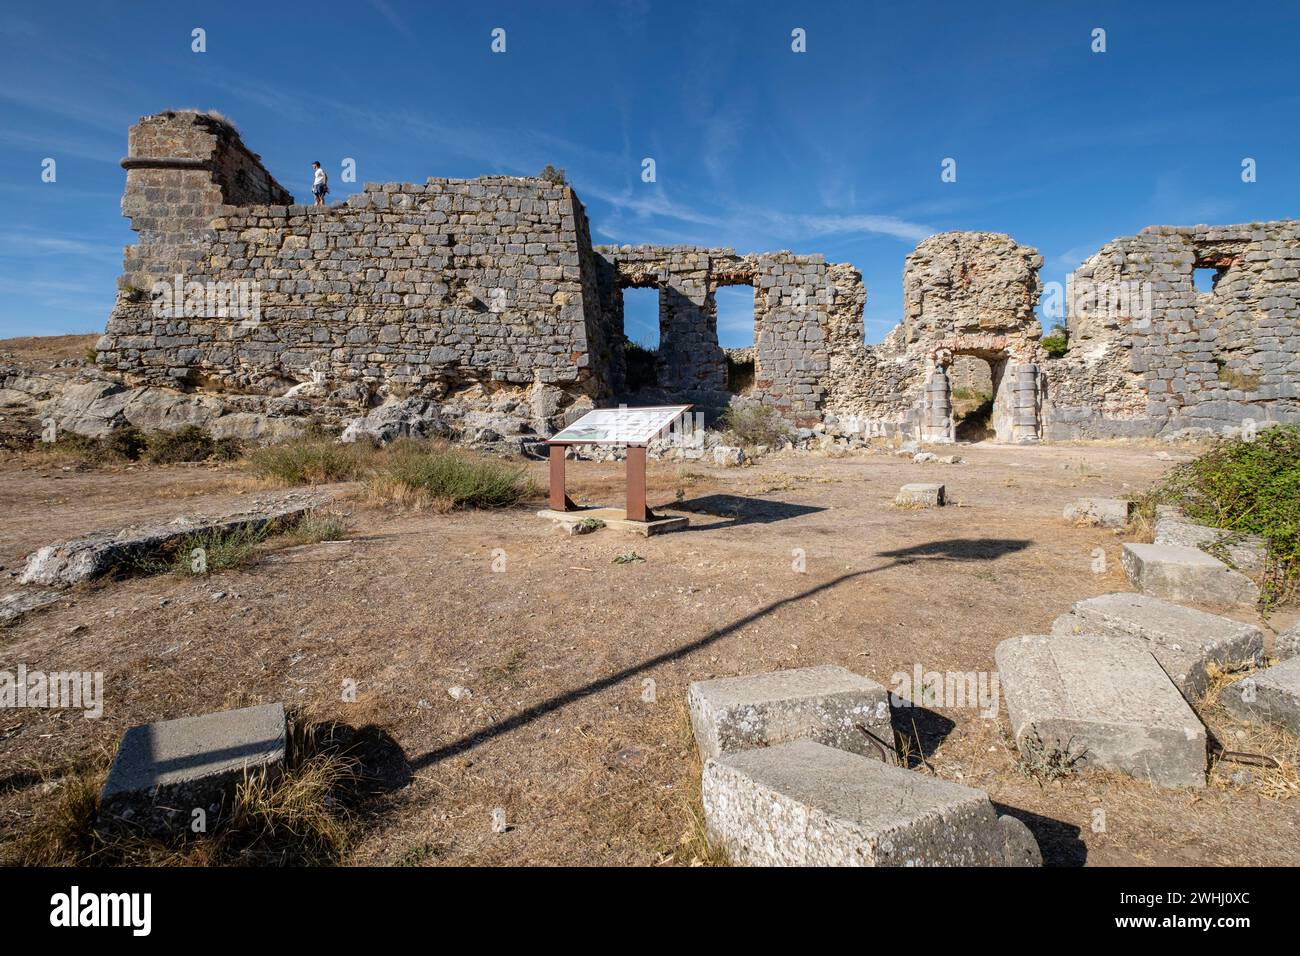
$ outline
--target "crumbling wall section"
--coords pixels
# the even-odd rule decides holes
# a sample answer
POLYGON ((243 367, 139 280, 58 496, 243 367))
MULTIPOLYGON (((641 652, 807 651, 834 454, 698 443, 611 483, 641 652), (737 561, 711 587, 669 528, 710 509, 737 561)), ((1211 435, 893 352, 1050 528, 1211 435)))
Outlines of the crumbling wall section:
POLYGON ((260 157, 246 148, 233 124, 217 115, 192 111, 172 111, 143 118, 128 134, 128 155, 120 162, 127 174, 121 209, 139 235, 139 243, 126 248, 123 276, 119 284, 121 297, 137 296, 151 288, 155 282, 171 280, 177 274, 185 274, 212 238, 211 222, 222 205, 263 204, 290 204, 293 198, 261 164, 260 157))
MULTIPOLYGON (((952 440, 950 366, 962 355, 983 359, 995 367, 1025 367, 1034 375, 1042 360, 1041 329, 1034 314, 1040 290, 1038 271, 1042 261, 1036 250, 1017 243, 1008 236, 994 233, 950 232, 926 238, 907 258, 903 272, 904 319, 878 346, 861 346, 861 319, 841 326, 833 356, 827 409, 837 430, 865 435, 893 435, 913 439, 952 440)), ((1038 433, 1023 415, 1024 422, 1013 440, 1033 440, 1038 433)), ((1016 417, 1007 407, 1008 423, 1016 417)))
POLYGON ((621 290, 631 287, 652 287, 658 289, 660 334, 657 361, 657 384, 667 398, 717 410, 728 405, 733 397, 727 390, 726 355, 718 342, 716 292, 724 286, 745 285, 754 287, 755 367, 753 386, 746 389, 746 399, 771 404, 794 422, 805 424, 819 419, 830 368, 825 329, 836 292, 824 258, 784 252, 738 255, 733 249, 680 246, 625 245, 596 247, 605 264, 599 269, 602 307, 617 317, 609 326, 623 333, 621 290))
POLYGON ((1045 418, 1048 439, 1167 435, 1193 428, 1221 433, 1249 422, 1300 420, 1300 221, 1291 220, 1226 226, 1154 227, 1107 244, 1071 275, 1065 298, 1070 347, 1066 355, 1045 364, 1050 383, 1045 418), (1193 278, 1195 269, 1210 269, 1216 274, 1212 291, 1198 291, 1193 278))

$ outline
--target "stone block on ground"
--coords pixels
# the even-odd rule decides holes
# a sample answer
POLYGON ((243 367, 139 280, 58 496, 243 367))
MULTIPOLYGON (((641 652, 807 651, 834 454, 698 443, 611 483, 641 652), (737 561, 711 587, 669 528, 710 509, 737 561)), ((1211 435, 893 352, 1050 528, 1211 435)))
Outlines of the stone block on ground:
POLYGON ((1263 569, 1266 550, 1266 542, 1258 536, 1237 534, 1193 522, 1173 506, 1158 506, 1153 543, 1196 548, 1224 560, 1232 567, 1248 574, 1263 569))
POLYGON ((31 611, 50 605, 61 599, 64 595, 55 591, 32 589, 12 592, 0 598, 0 627, 12 623, 31 611))
POLYGON ((1227 710, 1238 718, 1256 723, 1280 727, 1300 737, 1300 657, 1294 657, 1225 687, 1219 696, 1227 710))
POLYGON ((836 748, 879 758, 884 754, 862 727, 891 747, 894 743, 888 690, 876 682, 838 666, 821 666, 694 682, 689 686, 688 701, 693 730, 702 758, 805 738, 836 748))
POLYGON ((1166 600, 1224 606, 1253 605, 1259 599, 1259 589, 1249 578, 1210 555, 1192 547, 1138 543, 1129 543, 1122 547, 1122 564, 1131 583, 1143 592, 1166 600))
POLYGON ((927 508, 944 506, 945 500, 945 485, 936 483, 910 483, 901 487, 895 500, 896 505, 909 508, 927 508))
POLYGON ((1300 622, 1277 636, 1274 647, 1274 656, 1280 660, 1285 660, 1293 657, 1300 656, 1300 622))
POLYGON ((1213 662, 1226 671, 1245 663, 1258 664, 1263 651, 1263 635, 1259 628, 1223 617, 1174 604, 1149 595, 1123 592, 1104 595, 1077 602, 1070 613, 1058 617, 1052 624, 1052 635, 1096 634, 1132 641, 1141 649, 1149 651, 1185 696, 1190 699, 1203 694, 1209 686, 1208 666, 1213 662))
POLYGON ((1082 756, 1081 763, 1118 771, 1168 787, 1204 787, 1206 759, 1206 732, 1200 721, 1151 653, 1125 642, 1098 635, 1047 636, 1037 635, 1007 639, 994 652, 1016 746, 1026 750, 1026 740, 1036 738, 1045 748, 1082 756))
POLYGON ((709 842, 723 849, 735 864, 769 866, 992 866, 1033 864, 1038 856, 1032 834, 1018 821, 1003 823, 985 792, 805 739, 708 759, 703 772, 702 795, 709 842))
POLYGON ((296 492, 254 503, 253 509, 216 517, 182 516, 164 524, 97 531, 57 544, 44 546, 29 556, 18 583, 63 587, 103 576, 141 559, 155 556, 194 534, 248 532, 287 526, 312 509, 328 501, 328 495, 296 492))
POLYGON ((208 809, 222 800, 246 774, 259 770, 274 774, 282 768, 286 751, 286 719, 283 705, 278 703, 136 726, 125 732, 101 794, 101 818, 127 821, 151 831, 168 829, 172 824, 188 826, 191 810, 202 807, 208 809))
POLYGON ((1078 499, 1066 506, 1063 513, 1064 519, 1072 523, 1089 524, 1112 528, 1121 528, 1127 525, 1133 509, 1133 502, 1124 499, 1087 497, 1078 499))

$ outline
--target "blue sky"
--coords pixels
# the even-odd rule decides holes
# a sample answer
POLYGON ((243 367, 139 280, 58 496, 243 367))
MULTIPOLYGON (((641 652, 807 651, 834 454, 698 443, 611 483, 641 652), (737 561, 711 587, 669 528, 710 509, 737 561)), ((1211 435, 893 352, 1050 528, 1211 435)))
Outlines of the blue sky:
MULTIPOLYGON (((1153 224, 1250 221, 1300 216, 1300 3, 1282 0, 1231 7, 1219 2, 816 3, 527 3, 324 0, 292 4, 94 2, 11 5, 0 20, 0 336, 100 331, 111 308, 123 247, 134 238, 119 209, 127 128, 142 115, 179 107, 216 108, 235 120, 248 144, 301 202, 308 196, 312 159, 331 169, 334 201, 368 181, 535 173, 548 163, 564 168, 588 210, 594 242, 687 243, 824 254, 862 269, 868 290, 867 339, 876 342, 900 319, 903 257, 927 234, 952 229, 1006 232, 1043 252, 1045 281, 1058 281, 1106 241, 1153 224), (357 160, 358 184, 341 183, 337 171, 344 156, 357 160), (190 52, 193 28, 206 30, 207 53, 190 52), (506 53, 491 53, 491 30, 506 30, 506 53), (957 182, 940 181, 945 157, 957 160, 957 182), (57 159, 57 181, 40 181, 45 157, 57 159), (794 28, 806 30, 807 53, 790 50, 794 28), (1106 53, 1092 53, 1092 30, 1106 29, 1106 53), (1245 156, 1257 161, 1257 182, 1240 179, 1245 156), (656 183, 640 179, 645 157, 656 160, 656 183)), ((747 345, 753 325, 743 290, 719 303, 723 345, 747 345)), ((651 307, 639 299, 628 317, 632 337, 653 339, 651 307)))

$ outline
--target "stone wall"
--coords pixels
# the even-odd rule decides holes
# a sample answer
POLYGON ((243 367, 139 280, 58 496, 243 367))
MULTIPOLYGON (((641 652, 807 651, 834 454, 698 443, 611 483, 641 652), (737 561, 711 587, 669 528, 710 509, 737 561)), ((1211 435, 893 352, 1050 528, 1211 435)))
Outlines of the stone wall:
POLYGON ((827 405, 832 427, 847 434, 890 435, 941 442, 954 440, 949 372, 953 362, 963 356, 979 358, 992 367, 992 378, 999 383, 994 416, 1002 441, 1033 441, 1039 439, 1037 373, 1043 354, 1040 347, 1041 329, 1033 312, 1039 293, 1040 255, 1003 234, 949 232, 926 238, 907 258, 904 270, 904 318, 878 346, 863 345, 860 306, 853 317, 840 321, 834 341, 827 405), (1034 395, 1033 405, 1023 393, 1028 387, 1034 395))
POLYGON ((1065 356, 1045 363, 1048 379, 1047 438, 1166 435, 1190 428, 1222 431, 1247 421, 1300 421, 1300 312, 1300 222, 1295 220, 1227 226, 1150 227, 1139 234, 1110 242, 1072 274, 1067 302, 1070 348, 1065 356), (1218 277, 1211 292, 1198 292, 1192 275, 1197 268, 1213 269, 1218 277))
MULTIPOLYGON (((727 389, 726 357, 718 342, 716 292, 721 286, 752 285, 755 311, 754 384, 745 397, 774 405, 795 422, 803 424, 819 420, 830 364, 825 332, 838 295, 835 276, 823 257, 780 252, 739 255, 731 248, 639 246, 597 246, 603 265, 599 271, 602 309, 611 317, 611 335, 623 337, 622 289, 637 287, 658 289, 660 331, 657 364, 658 387, 669 397, 717 410, 732 401, 727 389)), ((840 281, 861 291, 860 274, 844 266, 854 278, 840 281)), ((856 315, 860 327, 861 304, 856 315)))
MULTIPOLYGON (((863 342, 865 289, 854 267, 788 251, 740 254, 729 248, 637 245, 592 247, 584 209, 571 188, 539 179, 500 177, 366 185, 364 191, 329 207, 298 206, 261 165, 227 121, 209 114, 171 112, 144 118, 131 132, 123 209, 141 240, 127 249, 119 299, 98 347, 98 363, 130 383, 264 395, 355 399, 363 407, 410 397, 455 406, 462 420, 487 406, 544 431, 569 411, 597 404, 691 402, 714 415, 736 399, 717 332, 716 290, 732 284, 754 288, 755 342, 742 400, 766 402, 802 428, 818 425, 832 435, 953 441, 952 389, 969 385, 994 391, 993 427, 1000 441, 1168 434, 1187 428, 1222 428, 1245 420, 1300 418, 1297 309, 1300 223, 1280 222, 1224 227, 1156 228, 1110 243, 1075 272, 1068 311, 1070 351, 1049 359, 1037 316, 1041 256, 1003 234, 952 231, 923 240, 905 261, 903 321, 877 346, 863 342), (653 388, 628 388, 622 294, 628 286, 658 289, 660 333, 653 388), (254 315, 226 310, 223 295, 237 288, 255 292, 254 315), (1199 293, 1191 282, 1197 266, 1218 270, 1214 292, 1199 293)), ((475 428, 494 431, 491 415, 475 428)))
MULTIPOLYGON (((526 386, 536 382, 564 387, 574 394, 607 394, 610 345, 595 295, 594 261, 582 207, 569 187, 540 180, 496 177, 470 181, 431 179, 424 184, 366 184, 364 191, 330 207, 224 203, 211 207, 209 186, 192 182, 174 190, 196 194, 176 200, 138 182, 140 174, 194 176, 192 171, 140 169, 129 156, 127 205, 143 241, 126 254, 132 290, 124 289, 98 348, 99 364, 136 383, 277 394, 301 383, 360 384, 367 390, 442 395, 471 383, 526 386), (257 292, 256 316, 213 309, 210 300, 161 303, 149 280, 169 280, 177 268, 185 282, 251 284, 257 292), (166 234, 167 259, 158 253, 157 233, 166 234)), ((132 153, 158 140, 170 151, 195 121, 194 114, 146 118, 132 135, 132 153)))
POLYGON ((221 206, 261 203, 290 204, 293 197, 261 166, 260 157, 247 149, 232 124, 218 116, 190 111, 175 111, 142 118, 129 132, 127 157, 121 163, 127 172, 122 208, 141 240, 126 250, 122 287, 124 293, 148 291, 155 282, 188 272, 210 237, 211 221, 221 206))

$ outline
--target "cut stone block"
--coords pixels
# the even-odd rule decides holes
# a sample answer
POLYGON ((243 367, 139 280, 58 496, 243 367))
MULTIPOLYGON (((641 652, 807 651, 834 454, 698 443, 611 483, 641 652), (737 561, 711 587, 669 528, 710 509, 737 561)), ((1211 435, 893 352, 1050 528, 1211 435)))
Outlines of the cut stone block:
POLYGON ((1133 507, 1133 502, 1124 499, 1087 497, 1078 499, 1065 507, 1063 514, 1064 519, 1072 523, 1085 523, 1114 528, 1121 528, 1127 526, 1133 507))
POLYGON ((860 727, 864 727, 891 747, 894 743, 888 690, 876 682, 838 666, 819 666, 691 683, 687 694, 693 730, 702 758, 805 738, 836 748, 882 759, 885 754, 860 727))
POLYGON ((187 824, 193 808, 209 809, 220 802, 248 772, 263 771, 274 774, 280 770, 285 759, 286 723, 284 705, 277 703, 132 727, 124 734, 101 795, 101 816, 130 821, 152 830, 165 830, 179 814, 187 824))
POLYGON ((1008 639, 997 646, 995 654, 1010 722, 1018 746, 1024 751, 1026 739, 1037 737, 1044 747, 1083 756, 1080 762, 1119 771, 1169 787, 1199 787, 1205 784, 1207 732, 1153 655, 1129 643, 1098 635, 1050 636, 1035 635, 1008 639))
POLYGON ((1188 700, 1204 694, 1209 684, 1208 666, 1212 661, 1227 670, 1244 663, 1259 664, 1263 651, 1263 634, 1257 627, 1175 604, 1148 595, 1131 593, 1113 593, 1077 602, 1069 614, 1058 617, 1052 624, 1052 635, 1096 634, 1131 641, 1139 648, 1150 652, 1188 700))
POLYGON ((1239 535, 1193 522, 1173 506, 1158 506, 1153 540, 1157 544, 1192 547, 1214 555, 1220 552, 1230 566, 1238 570, 1249 573, 1263 569, 1266 544, 1262 538, 1252 535, 1239 535))
POLYGON ((766 866, 995 866, 1031 864, 1034 856, 1024 842, 1032 833, 1001 823, 986 793, 805 739, 711 759, 704 765, 702 796, 709 840, 726 851, 735 864, 766 866))
POLYGON ((57 544, 42 547, 29 556, 18 583, 65 587, 105 575, 142 558, 154 556, 196 534, 250 532, 281 528, 290 525, 309 511, 328 501, 329 495, 295 492, 256 503, 252 510, 217 517, 183 516, 161 525, 97 531, 57 544))
POLYGON ((1274 666, 1267 668, 1224 688, 1220 695, 1225 708, 1238 717, 1251 722, 1281 727, 1300 737, 1300 657, 1295 657, 1274 666))
POLYGON ((52 604, 63 598, 62 594, 54 591, 33 589, 13 592, 0 597, 0 626, 10 624, 29 612, 52 604))
POLYGON ((1279 634, 1274 644, 1274 656, 1280 660, 1284 660, 1300 656, 1300 622, 1279 634))
POLYGON ((943 506, 945 502, 945 485, 936 483, 912 483, 902 486, 895 500, 896 504, 903 507, 916 508, 926 508, 943 506))
POLYGON ((1226 606, 1255 604, 1259 597, 1258 586, 1243 574, 1230 568, 1223 562, 1195 548, 1169 545, 1130 543, 1122 547, 1122 562, 1129 580, 1142 592, 1168 600, 1226 606))

